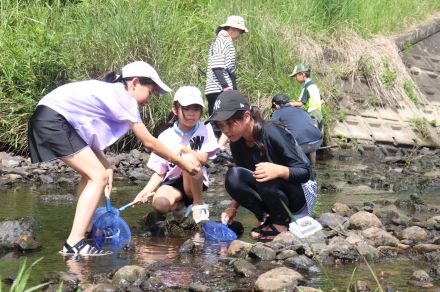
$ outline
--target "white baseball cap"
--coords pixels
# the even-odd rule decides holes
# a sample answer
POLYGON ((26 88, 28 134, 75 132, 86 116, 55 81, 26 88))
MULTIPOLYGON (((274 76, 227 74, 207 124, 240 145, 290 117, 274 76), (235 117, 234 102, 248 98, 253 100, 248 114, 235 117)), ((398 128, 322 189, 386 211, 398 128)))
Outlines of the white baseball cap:
POLYGON ((137 77, 146 77, 151 79, 156 85, 158 92, 162 94, 170 92, 172 90, 164 83, 163 83, 155 69, 147 63, 142 61, 136 61, 125 65, 122 69, 122 78, 137 77))
POLYGON ((175 102, 177 101, 182 106, 186 106, 194 104, 202 105, 200 106, 205 107, 201 92, 197 87, 191 86, 182 86, 175 93, 173 101, 175 102))

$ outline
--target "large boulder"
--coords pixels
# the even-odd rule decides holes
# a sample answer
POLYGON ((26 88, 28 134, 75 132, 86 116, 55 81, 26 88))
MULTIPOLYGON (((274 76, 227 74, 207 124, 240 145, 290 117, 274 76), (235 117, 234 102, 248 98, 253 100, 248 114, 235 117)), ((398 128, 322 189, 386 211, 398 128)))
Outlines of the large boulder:
POLYGON ((259 276, 255 283, 254 287, 255 291, 263 291, 267 292, 272 291, 291 291, 297 286, 299 282, 303 280, 303 276, 299 273, 294 270, 284 267, 278 267, 280 268, 275 268, 259 276))

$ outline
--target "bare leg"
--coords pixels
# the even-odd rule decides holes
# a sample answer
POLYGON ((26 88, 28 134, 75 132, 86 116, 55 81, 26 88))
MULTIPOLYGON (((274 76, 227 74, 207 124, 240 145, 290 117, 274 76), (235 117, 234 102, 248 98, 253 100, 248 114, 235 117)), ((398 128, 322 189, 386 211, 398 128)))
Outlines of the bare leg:
POLYGON ((171 211, 175 208, 177 204, 182 198, 182 194, 175 188, 171 186, 167 185, 163 185, 158 188, 154 195, 152 203, 154 210, 162 214, 165 214, 171 211))
POLYGON ((67 240, 67 243, 72 246, 84 237, 86 231, 91 221, 92 217, 108 179, 106 171, 104 167, 90 148, 88 147, 71 156, 60 159, 83 176, 82 177, 78 190, 79 195, 72 227, 71 231, 67 240))
MULTIPOLYGON (((194 176, 191 176, 188 172, 183 171, 183 183, 185 192, 189 197, 193 199, 193 205, 200 205, 205 203, 202 196, 203 182, 203 173, 201 172, 194 176)), ((195 165, 201 166, 199 161, 195 155, 189 154, 184 154, 183 159, 191 161, 195 165)))

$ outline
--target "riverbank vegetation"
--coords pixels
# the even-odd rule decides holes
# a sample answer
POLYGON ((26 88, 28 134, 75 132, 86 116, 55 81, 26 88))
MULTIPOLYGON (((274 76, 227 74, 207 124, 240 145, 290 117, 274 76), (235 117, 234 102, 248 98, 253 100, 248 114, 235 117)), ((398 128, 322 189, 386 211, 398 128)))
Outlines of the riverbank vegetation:
MULTIPOLYGON (((341 94, 335 82, 336 78, 362 75, 371 83, 377 94, 377 104, 395 104, 398 97, 405 93, 404 81, 408 92, 410 76, 399 74, 395 79, 384 78, 402 70, 396 59, 397 54, 392 42, 381 36, 403 31, 427 18, 440 9, 440 2, 427 0, 382 0, 360 1, 355 0, 263 1, 177 0, 173 1, 73 0, 30 1, 26 0, 0 0, 0 150, 9 150, 25 154, 27 122, 38 100, 46 93, 63 83, 90 78, 98 78, 108 71, 117 70, 130 61, 141 59, 154 64, 164 81, 174 89, 184 84, 192 84, 204 88, 207 54, 216 26, 224 22, 227 16, 234 14, 242 15, 251 31, 237 42, 239 88, 256 104, 265 109, 269 106, 271 94, 284 92, 293 97, 299 94, 299 86, 288 77, 295 63, 304 62, 311 64, 315 79, 322 89, 326 103, 324 112, 327 123, 331 122, 341 94)), ((164 122, 169 112, 171 100, 170 95, 156 99, 143 111, 146 122, 152 131, 164 122)), ((119 147, 133 147, 129 137, 119 147)), ((412 99, 420 100, 416 92, 412 92, 412 99)))

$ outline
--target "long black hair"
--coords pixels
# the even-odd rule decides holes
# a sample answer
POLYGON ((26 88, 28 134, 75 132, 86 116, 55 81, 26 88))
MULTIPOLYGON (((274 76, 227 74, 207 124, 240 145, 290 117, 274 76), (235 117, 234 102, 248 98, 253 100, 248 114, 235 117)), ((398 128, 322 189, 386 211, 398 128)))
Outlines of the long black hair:
POLYGON ((117 83, 119 82, 124 84, 126 86, 127 82, 135 78, 139 79, 141 85, 152 85, 150 84, 157 86, 157 84, 151 79, 147 77, 131 77, 123 78, 122 75, 114 71, 108 73, 104 76, 102 80, 108 83, 117 83))

